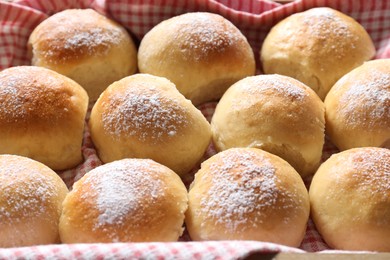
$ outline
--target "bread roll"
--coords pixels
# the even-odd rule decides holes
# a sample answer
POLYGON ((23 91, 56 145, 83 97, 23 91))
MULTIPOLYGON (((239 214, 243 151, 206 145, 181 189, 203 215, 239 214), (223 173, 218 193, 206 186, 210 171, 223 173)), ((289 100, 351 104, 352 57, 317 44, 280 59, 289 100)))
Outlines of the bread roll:
POLYGON ((325 99, 326 117, 326 132, 330 139, 340 150, 344 150, 357 147, 385 147, 390 148, 390 59, 381 59, 367 62, 345 75, 334 85, 325 99))
POLYGON ((91 101, 95 101, 104 89, 113 82, 136 72, 137 66, 137 55, 135 45, 125 29, 122 26, 91 9, 68 9, 55 14, 45 20, 35 28, 30 37, 28 42, 28 46, 31 53, 33 65, 45 67, 56 71, 73 79, 86 89, 91 101))
POLYGON ((55 170, 60 170, 74 167, 82 161, 81 149, 85 119, 88 103, 88 96, 84 89, 74 81, 53 71, 43 68, 31 66, 21 66, 6 69, 0 72, 0 154, 13 154, 25 156, 41 162, 55 170))
POLYGON ((62 203, 68 191, 66 185, 56 173, 46 166, 38 162, 25 157, 14 155, 0 155, 0 248, 7 247, 17 247, 59 243, 59 238, 58 225, 62 207, 62 203))
POLYGON ((345 74, 366 61, 372 58, 375 54, 375 48, 370 37, 363 27, 352 18, 340 12, 327 7, 314 8, 300 13, 293 14, 281 21, 273 27, 265 39, 261 50, 260 57, 264 72, 268 74, 281 74, 295 78, 304 83, 314 90, 323 101, 328 92, 335 82, 345 74))
POLYGON ((63 204, 63 213, 60 220, 60 235, 63 243, 126 242, 144 242, 159 241, 163 242, 176 241, 183 231, 184 214, 187 208, 187 190, 178 175, 166 167, 148 159, 124 159, 100 166, 89 172, 73 185, 73 189, 66 198, 63 204))
POLYGON ((247 76, 254 75, 255 71, 255 62, 253 52, 245 37, 231 22, 219 15, 205 12, 197 12, 180 15, 166 20, 157 25, 146 34, 140 44, 138 55, 138 64, 140 72, 165 77, 172 81, 183 95, 192 101, 195 106, 208 101, 219 99, 227 88, 235 82, 247 76))
POLYGON ((313 178, 310 189, 311 214, 315 225, 325 241, 332 248, 346 250, 364 250, 390 252, 390 149, 368 147, 366 148, 355 148, 335 154, 322 164, 313 178))
POLYGON ((300 176, 287 162, 276 156, 262 150, 253 148, 233 148, 217 154, 202 163, 201 169, 196 173, 194 181, 191 185, 189 193, 189 206, 186 216, 186 225, 192 240, 256 240, 277 243, 295 247, 299 246, 304 236, 309 215, 309 199, 307 190, 300 176))
POLYGON ((110 85, 103 93, 93 107, 89 123, 92 138, 101 160, 107 162, 125 158, 149 158, 167 166, 179 174, 186 174, 201 159, 211 140, 211 134, 210 125, 200 111, 195 107, 177 91, 174 84, 167 79, 146 74, 137 74, 125 78, 110 85))
POLYGON ((313 174, 318 167, 320 162, 324 140, 324 105, 315 93, 308 87, 296 80, 285 76, 277 75, 258 75, 241 80, 228 89, 218 104, 211 122, 213 141, 217 150, 222 151, 234 147, 248 147, 259 148, 279 156, 291 164, 303 177, 313 174))

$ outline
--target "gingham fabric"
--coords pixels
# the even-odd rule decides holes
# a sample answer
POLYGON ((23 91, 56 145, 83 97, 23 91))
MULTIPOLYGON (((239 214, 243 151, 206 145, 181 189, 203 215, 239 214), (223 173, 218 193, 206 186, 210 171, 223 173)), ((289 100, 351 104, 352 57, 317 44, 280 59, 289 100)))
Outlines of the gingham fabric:
MULTIPOLYGON (((253 0, 94 0, 21 0, 11 3, 0 0, 0 70, 11 66, 26 65, 30 63, 27 53, 26 43, 31 32, 39 23, 52 14, 68 8, 92 8, 124 25, 138 43, 144 34, 159 22, 170 17, 187 12, 196 11, 206 11, 220 14, 230 20, 244 33, 252 47, 257 58, 264 38, 272 26, 282 19, 293 13, 320 6, 328 6, 341 11, 353 17, 364 26, 374 41, 377 51, 376 58, 390 58, 390 0, 299 0, 283 5, 271 1, 253 0)), ((306 234, 299 249, 268 243, 249 241, 191 242, 187 232, 180 238, 181 242, 171 243, 129 243, 50 245, 18 248, 0 249, 0 259, 15 259, 26 258, 30 259, 55 258, 89 259, 94 258, 105 259, 122 258, 163 259, 240 259, 255 254, 273 254, 279 252, 341 252, 332 250, 328 247, 316 230, 313 222, 309 220, 306 234)), ((84 162, 75 168, 58 173, 69 187, 87 172, 101 164, 91 140, 87 127, 84 134, 83 148, 84 162)), ((198 107, 210 122, 217 103, 211 102, 198 107)), ((323 151, 323 160, 327 159, 332 154, 338 151, 327 139, 323 151)), ((193 171, 182 178, 185 184, 189 186, 198 167, 195 167, 193 171)), ((204 160, 216 153, 211 144, 204 156, 204 160)), ((311 180, 306 178, 305 183, 309 186, 311 180)), ((258 72, 260 67, 258 63, 258 72)))

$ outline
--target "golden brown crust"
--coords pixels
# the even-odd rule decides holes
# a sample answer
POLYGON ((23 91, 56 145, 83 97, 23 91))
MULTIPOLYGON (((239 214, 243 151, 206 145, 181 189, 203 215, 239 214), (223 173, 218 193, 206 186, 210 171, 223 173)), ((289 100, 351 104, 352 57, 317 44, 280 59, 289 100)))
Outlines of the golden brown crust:
POLYGON ((215 14, 201 13, 189 13, 166 20, 156 26, 146 34, 141 43, 138 55, 140 72, 166 77, 174 83, 182 94, 196 105, 208 101, 218 99, 229 86, 238 80, 246 76, 255 75, 255 63, 253 53, 246 39, 236 27, 223 17, 215 14))
POLYGON ((350 72, 343 77, 333 86, 325 100, 326 114, 326 132, 332 141, 340 150, 344 150, 356 147, 386 147, 390 149, 390 59, 381 59, 367 62, 350 72))
POLYGON ((301 243, 306 229, 306 225, 309 215, 309 202, 308 193, 298 173, 286 162, 278 157, 261 150, 252 148, 233 148, 217 154, 204 162, 201 168, 196 174, 189 192, 189 208, 186 214, 186 225, 192 240, 255 240, 279 243, 292 246, 297 246, 301 243))
POLYGON ((0 72, 0 121, 1 145, 0 152, 5 153, 23 155, 39 161, 56 170, 65 169, 75 166, 82 160, 81 153, 81 145, 83 134, 84 122, 88 104, 88 96, 84 89, 74 81, 53 71, 43 68, 31 66, 21 66, 6 69, 0 72))
POLYGON ((40 129, 41 127, 48 126, 52 127, 58 124, 62 125, 64 120, 71 120, 75 113, 78 114, 85 109, 86 103, 86 94, 77 83, 59 74, 47 69, 31 66, 20 66, 3 70, 0 74, 0 102, 3 106, 0 106, 0 127, 3 129, 7 127, 16 128, 33 128, 40 129), (82 95, 81 100, 77 100, 77 95, 82 95), (79 105, 85 108, 80 109, 79 105))
POLYGON ((221 151, 234 147, 250 147, 259 148, 280 156, 286 160, 303 176, 314 173, 320 162, 324 140, 324 107, 322 102, 312 90, 295 79, 279 75, 260 75, 243 79, 232 86, 223 96, 217 106, 211 122, 214 143, 217 150, 221 151))
POLYGON ((180 178, 171 170, 151 160, 135 159, 123 159, 97 168, 88 173, 74 185, 73 189, 66 198, 64 202, 64 211, 60 223, 60 231, 62 242, 66 243, 105 242, 125 242, 176 241, 182 232, 182 225, 184 221, 184 213, 187 208, 187 191, 180 178))
POLYGON ((31 53, 33 65, 45 67, 56 71, 73 79, 86 89, 91 100, 95 101, 106 87, 113 82, 136 72, 137 66, 137 57, 135 45, 125 29, 122 26, 91 9, 69 9, 55 14, 44 21, 36 27, 30 36, 28 44, 28 48, 31 53))
POLYGON ((68 191, 65 184, 58 175, 46 166, 42 164, 27 158, 14 155, 0 155, 0 226, 1 230, 0 237, 0 247, 15 247, 59 243, 58 225, 62 207, 62 203, 68 191))
POLYGON ((292 15, 283 20, 273 27, 265 40, 260 54, 264 72, 268 74, 280 74, 293 77, 306 84, 314 90, 319 96, 323 100, 329 90, 338 79, 354 68, 360 65, 365 61, 371 59, 375 54, 375 48, 371 39, 363 27, 350 17, 330 8, 324 7, 312 9, 292 15))
POLYGON ((367 147, 365 148, 354 148, 334 155, 323 163, 313 178, 310 189, 310 197, 313 221, 327 244, 333 248, 347 250, 365 250, 389 252, 390 244, 388 238, 390 234, 390 166, 390 149, 367 147))
POLYGON ((169 167, 179 174, 187 173, 202 157, 211 139, 210 125, 198 109, 194 106, 177 91, 174 84, 165 78, 142 74, 137 74, 113 83, 100 97, 92 109, 91 116, 89 123, 92 139, 103 162, 108 162, 124 158, 150 158, 169 167))
POLYGON ((119 45, 126 35, 125 31, 116 23, 99 14, 95 11, 91 9, 70 9, 58 13, 51 16, 39 25, 32 33, 29 42, 35 55, 35 59, 42 57, 46 63, 53 64, 57 64, 75 62, 80 62, 81 59, 95 55, 102 55, 108 52, 113 45, 119 45))

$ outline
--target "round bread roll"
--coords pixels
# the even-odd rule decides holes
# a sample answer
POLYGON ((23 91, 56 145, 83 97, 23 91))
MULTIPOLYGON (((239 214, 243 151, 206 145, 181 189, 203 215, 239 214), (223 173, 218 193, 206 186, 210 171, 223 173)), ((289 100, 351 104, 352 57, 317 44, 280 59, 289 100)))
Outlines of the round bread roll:
POLYGON ((188 206, 187 191, 179 176, 168 168, 149 159, 124 159, 100 166, 89 172, 73 185, 73 190, 65 197, 59 228, 62 243, 92 243, 101 242, 105 243, 116 242, 162 242, 177 241, 183 230, 184 214, 188 206))
POLYGON ((304 83, 314 90, 323 101, 328 92, 335 82, 345 74, 366 61, 372 58, 375 54, 375 48, 370 37, 363 27, 352 18, 340 12, 327 7, 314 8, 300 13, 293 14, 281 21, 273 27, 265 39, 261 50, 260 57, 264 72, 268 74, 281 74, 295 78, 304 83))
POLYGON ((7 247, 15 247, 30 246, 44 244, 51 244, 60 242, 59 237, 58 226, 62 208, 62 203, 68 191, 67 187, 60 177, 53 171, 43 164, 28 158, 15 155, 0 155, 0 248, 7 247))
POLYGON ((28 157, 41 162, 55 170, 61 170, 74 167, 83 160, 81 150, 85 120, 88 104, 88 96, 84 89, 74 81, 49 69, 31 66, 20 66, 6 69, 0 72, 0 154, 14 154, 28 157))
POLYGON ((325 99, 326 117, 326 133, 334 144, 341 150, 345 150, 357 147, 385 147, 390 148, 390 59, 381 59, 367 62, 342 77, 332 88, 325 99))
POLYGON ((202 163, 201 169, 196 173, 194 181, 191 185, 189 193, 189 206, 186 216, 186 225, 192 240, 254 240, 270 242, 296 247, 300 245, 305 233, 310 210, 308 192, 299 174, 284 160, 267 152, 253 148, 233 148, 217 154, 202 163))
POLYGON ((234 147, 248 147, 259 148, 279 156, 291 164, 303 177, 313 174, 318 167, 320 162, 324 140, 325 123, 323 103, 311 89, 295 79, 279 75, 257 75, 241 80, 228 89, 218 104, 212 118, 211 125, 214 145, 219 152, 234 147))
POLYGON ((390 149, 367 147, 365 148, 355 148, 335 154, 322 164, 313 178, 309 192, 311 205, 311 215, 316 227, 328 245, 334 249, 351 250, 366 250, 390 252, 390 149))
POLYGON ((167 79, 146 74, 137 74, 125 78, 110 85, 103 93, 93 107, 89 123, 91 136, 101 160, 105 163, 124 158, 148 158, 167 166, 180 175, 188 173, 203 156, 211 140, 211 134, 210 125, 200 111, 195 107, 181 94, 177 90, 174 84, 167 79))
POLYGON ((231 22, 219 15, 205 12, 183 14, 166 20, 157 25, 146 34, 140 44, 138 55, 138 64, 140 72, 165 77, 172 81, 186 98, 190 99, 195 106, 208 101, 219 99, 229 86, 241 79, 255 74, 255 62, 253 52, 245 37, 231 22))
POLYGON ((95 101, 104 89, 113 82, 136 72, 137 68, 137 55, 135 45, 126 30, 120 25, 91 9, 68 9, 55 14, 45 20, 36 27, 30 36, 28 43, 28 47, 32 57, 32 65, 40 66, 48 68, 58 72, 71 78, 85 88, 91 101, 95 101))

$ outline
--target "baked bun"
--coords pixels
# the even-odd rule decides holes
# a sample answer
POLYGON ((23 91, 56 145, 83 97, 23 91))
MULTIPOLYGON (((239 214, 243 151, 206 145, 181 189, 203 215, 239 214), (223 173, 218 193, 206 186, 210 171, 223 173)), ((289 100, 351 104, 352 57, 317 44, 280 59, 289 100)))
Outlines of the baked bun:
POLYGON ((190 99, 195 106, 208 101, 219 99, 230 85, 243 78, 255 74, 255 62, 253 52, 245 37, 231 22, 219 15, 205 12, 196 12, 183 14, 166 20, 157 25, 148 32, 141 41, 138 54, 138 64, 140 72, 165 77, 172 81, 186 98, 190 99))
POLYGON ((60 220, 60 235, 63 243, 92 243, 101 242, 105 243, 116 242, 162 242, 177 241, 183 230, 184 214, 188 206, 187 191, 179 176, 168 168, 149 159, 124 159, 100 166, 89 172, 73 185, 73 189, 67 196, 63 204, 63 213, 60 220))
POLYGON ((390 150, 382 148, 355 148, 333 155, 322 164, 313 178, 310 189, 311 214, 316 227, 328 245, 332 248, 346 250, 367 250, 389 252, 390 246, 390 150))
POLYGON ((381 59, 367 62, 342 77, 332 88, 325 99, 326 117, 326 132, 330 139, 340 150, 344 150, 357 147, 385 147, 390 148, 390 59, 381 59))
POLYGON ((82 161, 81 149, 85 120, 88 104, 88 96, 84 89, 74 81, 53 71, 43 68, 31 66, 21 66, 6 69, 0 72, 0 154, 14 154, 28 157, 41 162, 55 170, 60 170, 74 167, 82 161))
POLYGON ((214 145, 219 152, 234 147, 248 147, 259 148, 279 156, 291 164, 303 177, 314 173, 320 162, 324 140, 324 104, 312 90, 295 79, 279 75, 258 75, 241 80, 228 89, 218 104, 212 118, 211 125, 214 145))
POLYGON ((91 101, 95 101, 104 89, 113 82, 136 72, 137 66, 137 55, 135 45, 125 29, 120 25, 91 9, 68 9, 55 14, 45 20, 35 28, 29 38, 28 45, 32 58, 32 65, 40 66, 48 68, 58 72, 71 78, 85 88, 91 101))
POLYGON ((375 48, 369 35, 361 25, 350 17, 340 12, 327 7, 314 8, 300 13, 293 14, 281 21, 273 27, 265 39, 261 50, 260 57, 264 72, 268 74, 281 74, 295 78, 304 83, 314 90, 319 96, 323 100, 328 92, 335 82, 345 74, 366 61, 372 58, 375 54, 375 48))
POLYGON ((277 243, 296 247, 300 245, 305 233, 310 210, 308 192, 299 174, 284 160, 267 152, 253 148, 233 148, 217 154, 202 163, 201 169, 196 173, 194 181, 191 185, 189 193, 189 206, 186 216, 186 225, 192 240, 256 240, 277 243))
POLYGON ((191 170, 204 154, 211 140, 211 134, 210 125, 200 111, 193 104, 177 91, 174 84, 167 79, 146 74, 137 74, 125 78, 110 85, 103 93, 93 107, 89 123, 91 136, 101 160, 105 163, 124 158, 148 158, 167 166, 179 174, 184 174, 191 170))
POLYGON ((62 203, 68 191, 67 187, 60 177, 53 171, 43 164, 28 158, 15 155, 0 155, 0 248, 7 247, 17 247, 59 243, 59 237, 58 226, 62 208, 62 203))

